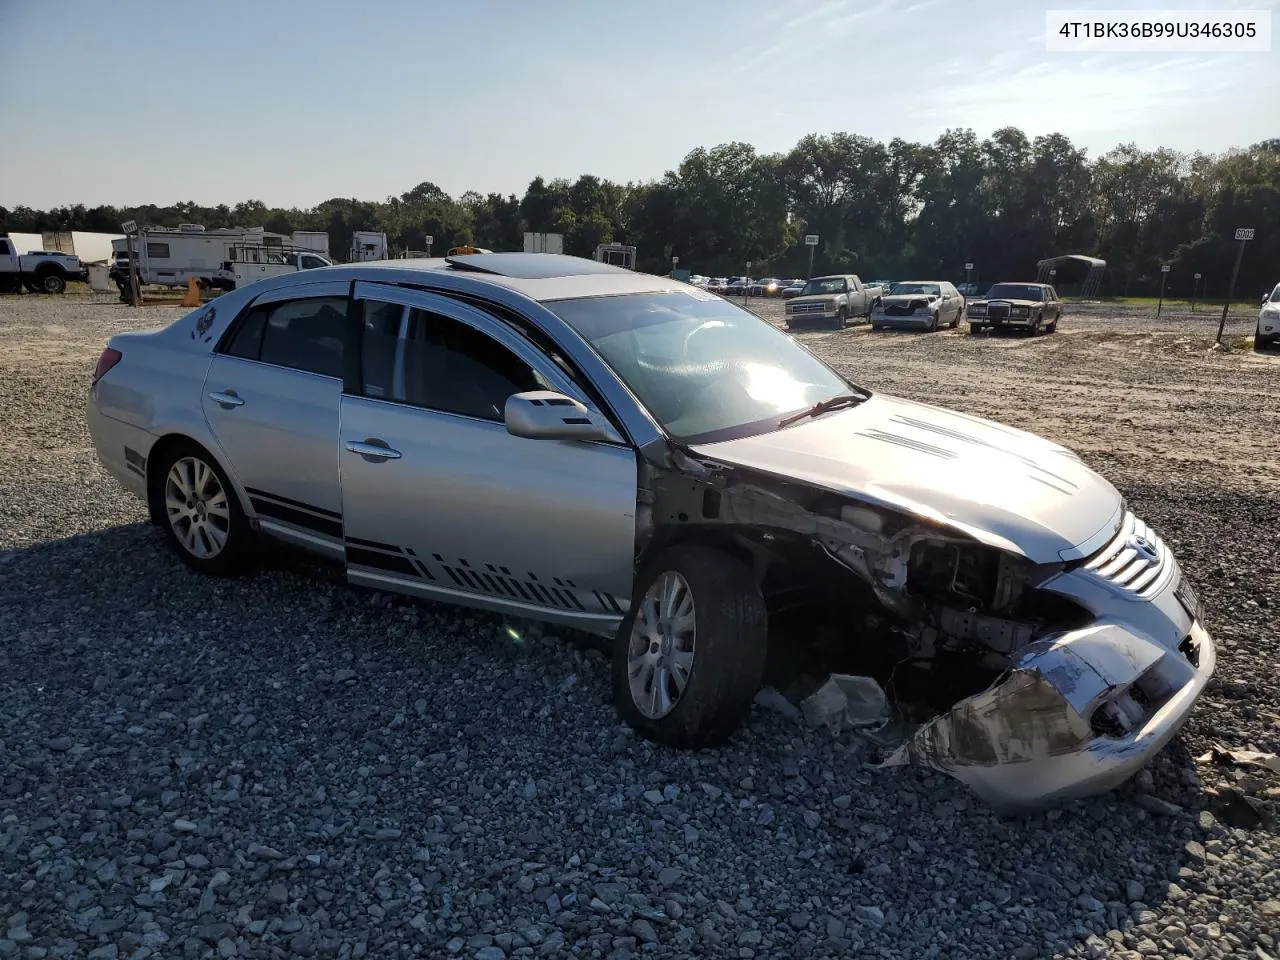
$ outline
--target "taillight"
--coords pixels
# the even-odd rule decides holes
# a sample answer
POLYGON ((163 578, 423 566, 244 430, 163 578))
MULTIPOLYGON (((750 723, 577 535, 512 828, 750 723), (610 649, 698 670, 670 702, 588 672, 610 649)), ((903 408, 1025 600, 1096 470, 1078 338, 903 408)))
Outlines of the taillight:
POLYGON ((102 353, 96 365, 91 385, 96 385, 102 377, 122 359, 122 353, 116 349, 108 347, 102 353))

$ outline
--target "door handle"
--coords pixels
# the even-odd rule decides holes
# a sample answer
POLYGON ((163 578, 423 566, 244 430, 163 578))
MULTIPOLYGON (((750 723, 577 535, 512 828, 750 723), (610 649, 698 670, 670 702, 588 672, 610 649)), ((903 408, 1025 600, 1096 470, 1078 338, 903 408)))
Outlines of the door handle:
POLYGON ((236 394, 234 390, 229 390, 224 392, 210 392, 209 397, 224 408, 228 409, 243 405, 245 401, 236 394))
POLYGON ((372 462, 401 458, 401 452, 393 449, 382 440, 375 438, 368 438, 364 441, 346 441, 345 448, 349 451, 357 454, 372 462))

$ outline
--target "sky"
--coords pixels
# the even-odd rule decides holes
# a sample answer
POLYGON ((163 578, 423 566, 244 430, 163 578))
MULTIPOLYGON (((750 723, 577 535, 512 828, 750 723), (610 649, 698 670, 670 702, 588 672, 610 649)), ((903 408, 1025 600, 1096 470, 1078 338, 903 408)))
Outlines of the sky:
POLYGON ((948 128, 972 127, 981 137, 1010 124, 1032 136, 1059 131, 1095 156, 1121 143, 1215 153, 1280 135, 1280 36, 1269 54, 1048 53, 1045 49, 1045 9, 1267 8, 1280 34, 1280 0, 1072 3, 1065 0, 650 0, 623 5, 605 0, 305 0, 115 0, 109 3, 71 0, 51 22, 47 0, 0 0, 0 205, 227 203, 256 198, 271 206, 309 207, 334 196, 381 200, 429 179, 455 197, 468 190, 522 194, 531 179, 593 174, 621 182, 658 178, 696 147, 745 140, 762 152, 788 151, 804 134, 846 131, 884 140, 931 141, 948 128))

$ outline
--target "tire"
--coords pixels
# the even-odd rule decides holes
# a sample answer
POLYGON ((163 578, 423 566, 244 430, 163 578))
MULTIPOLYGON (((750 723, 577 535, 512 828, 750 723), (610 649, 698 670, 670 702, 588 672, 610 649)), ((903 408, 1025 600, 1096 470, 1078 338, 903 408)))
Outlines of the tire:
POLYGON ((949 325, 949 329, 955 329, 957 328, 964 313, 965 308, 963 304, 956 313, 953 319, 949 325))
POLYGON ((615 641, 612 662, 612 682, 615 705, 622 718, 644 738, 675 747, 696 748, 722 744, 742 725, 762 680, 767 650, 767 611, 759 588, 747 565, 720 550, 697 545, 672 546, 643 565, 636 581, 635 598, 615 641), (684 604, 681 595, 684 590, 691 599, 692 636, 688 638, 688 664, 683 687, 679 687, 679 668, 659 672, 650 664, 683 653, 680 633, 659 636, 662 590, 673 587, 677 612, 684 604), (667 703, 649 701, 650 691, 664 690, 667 703), (647 637, 643 623, 654 624, 647 637), (631 674, 633 664, 638 672, 633 685, 631 674))
POLYGON ((1254 346, 1254 352, 1260 352, 1269 349, 1279 338, 1262 334, 1259 326, 1255 333, 1254 346))
POLYGON ((255 535, 250 527, 239 499, 222 468, 206 450, 192 441, 181 441, 170 446, 162 454, 148 487, 152 517, 161 527, 170 546, 188 567, 203 574, 219 577, 240 576, 250 571, 255 535), (188 496, 182 500, 184 478, 189 492, 204 495, 188 496))
POLYGON ((40 291, 44 293, 54 295, 64 293, 66 288, 66 281, 64 276, 60 273, 53 271, 47 271, 37 275, 37 281, 40 291))
POLYGON ((939 329, 939 321, 938 316, 935 312, 932 317, 928 332, 937 332, 939 329))
POLYGON ((842 306, 838 309, 834 324, 834 329, 841 330, 845 328, 847 324, 848 318, 847 308, 842 306))
POLYGON ((969 322, 969 328, 970 334, 976 334, 980 333, 983 329, 983 325, 979 323, 969 322))
POLYGON ((1039 335, 1041 331, 1042 315, 1037 315, 1030 325, 1028 333, 1031 337, 1035 337, 1039 335))
POLYGON ((1045 328, 1045 333, 1051 334, 1056 333, 1057 328, 1060 317, 1055 317, 1053 321, 1045 328))

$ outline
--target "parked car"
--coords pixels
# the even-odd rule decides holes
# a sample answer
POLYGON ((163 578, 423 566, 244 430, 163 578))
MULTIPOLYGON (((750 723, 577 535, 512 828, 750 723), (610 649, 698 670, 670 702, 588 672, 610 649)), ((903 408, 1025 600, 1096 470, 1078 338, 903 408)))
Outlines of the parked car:
POLYGON ((964 312, 964 299, 951 283, 944 281, 903 281, 895 284, 888 295, 882 297, 870 315, 872 330, 898 326, 936 331, 942 326, 956 328, 964 312))
POLYGON ((613 637, 612 692, 621 716, 645 737, 683 747, 721 743, 744 721, 763 675, 771 614, 785 602, 813 630, 836 629, 858 653, 893 670, 946 670, 952 700, 894 755, 949 772, 997 805, 1013 808, 1106 790, 1129 777, 1173 737, 1214 672, 1215 652, 1196 598, 1167 545, 1129 509, 1115 488, 1064 447, 1010 427, 874 392, 850 380, 781 331, 730 301, 668 279, 560 254, 495 253, 454 258, 340 265, 277 276, 226 294, 161 329, 112 335, 96 366, 87 398, 88 427, 102 465, 142 502, 178 557, 194 571, 226 577, 251 571, 263 536, 296 545, 339 564, 355 585, 557 623, 613 637))
POLYGON ((776 297, 780 294, 782 281, 777 278, 764 278, 752 282, 748 288, 748 296, 776 297))
POLYGON ((802 279, 789 279, 783 281, 780 294, 783 299, 790 299, 801 294, 806 281, 802 279))
POLYGON ((87 280, 87 269, 76 256, 46 251, 35 251, 25 254, 19 254, 12 240, 6 235, 0 237, 0 291, 19 292, 23 289, 33 293, 59 294, 64 292, 68 282, 87 280))
POLYGON ((749 287, 752 282, 750 278, 743 276, 737 276, 729 279, 723 291, 727 296, 745 296, 749 287))
POLYGON ((1021 328, 1033 335, 1044 332, 1055 333, 1062 314, 1062 304, 1052 286, 1046 284, 1003 282, 993 285, 982 297, 968 301, 966 310, 971 332, 976 333, 988 328, 998 329, 1021 328))
POLYGON ((798 295, 789 299, 785 307, 784 321, 788 329, 807 322, 821 322, 841 330, 852 317, 868 315, 884 294, 883 287, 864 285, 857 275, 831 275, 814 278, 806 282, 798 295))
POLYGON ((980 289, 979 284, 971 282, 967 282, 956 285, 958 290, 963 296, 968 297, 976 296, 980 289))
POLYGON ((1264 300, 1260 310, 1255 337, 1255 350, 1265 349, 1280 341, 1280 284, 1278 284, 1264 300))
POLYGON ((706 289, 715 293, 722 294, 727 288, 729 282, 728 278, 721 277, 711 279, 706 286, 706 289))

